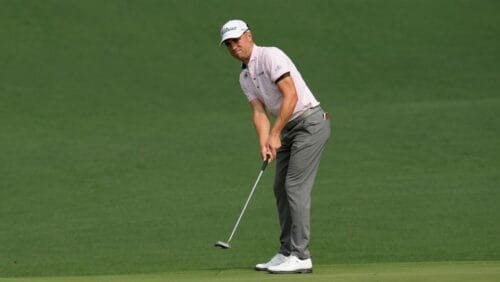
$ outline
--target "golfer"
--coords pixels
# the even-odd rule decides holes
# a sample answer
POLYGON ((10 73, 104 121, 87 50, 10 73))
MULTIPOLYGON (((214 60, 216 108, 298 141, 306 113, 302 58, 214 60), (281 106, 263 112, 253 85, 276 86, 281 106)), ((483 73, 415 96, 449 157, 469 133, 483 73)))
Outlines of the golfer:
POLYGON ((277 254, 266 263, 256 265, 256 270, 266 270, 272 273, 312 273, 312 262, 309 247, 311 193, 323 150, 330 135, 330 123, 328 114, 321 109, 320 104, 311 92, 291 59, 282 51, 275 47, 262 47, 255 44, 249 27, 243 20, 230 20, 221 27, 221 44, 225 45, 232 56, 242 62, 239 80, 242 89, 250 104, 253 114, 253 121, 258 137, 260 148, 260 155, 264 161, 269 155, 269 162, 276 160, 276 173, 274 189, 281 230, 280 239, 281 244, 277 254), (273 124, 267 116, 272 115, 275 119, 273 124))

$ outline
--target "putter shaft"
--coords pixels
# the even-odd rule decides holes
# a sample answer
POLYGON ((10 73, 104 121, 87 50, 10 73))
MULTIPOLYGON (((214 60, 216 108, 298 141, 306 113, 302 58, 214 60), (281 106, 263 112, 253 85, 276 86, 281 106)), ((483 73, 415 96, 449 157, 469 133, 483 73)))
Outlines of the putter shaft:
POLYGON ((230 235, 228 240, 227 241, 228 244, 232 239, 238 226, 243 215, 246 209, 259 182, 261 178, 265 168, 264 166, 263 168, 260 172, 254 185, 250 193, 242 210, 230 235))

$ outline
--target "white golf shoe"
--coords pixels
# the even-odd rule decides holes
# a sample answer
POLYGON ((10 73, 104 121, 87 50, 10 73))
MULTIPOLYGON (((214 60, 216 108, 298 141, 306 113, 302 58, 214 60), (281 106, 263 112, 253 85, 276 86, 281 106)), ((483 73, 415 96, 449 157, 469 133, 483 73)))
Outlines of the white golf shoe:
POLYGON ((269 267, 278 265, 284 263, 287 258, 285 255, 278 253, 269 261, 266 263, 257 264, 255 267, 256 270, 260 271, 264 271, 268 270, 269 267))
POLYGON ((292 254, 291 256, 287 257, 285 261, 278 265, 268 267, 268 271, 271 273, 278 274, 305 273, 312 273, 312 262, 311 258, 302 260, 292 254))

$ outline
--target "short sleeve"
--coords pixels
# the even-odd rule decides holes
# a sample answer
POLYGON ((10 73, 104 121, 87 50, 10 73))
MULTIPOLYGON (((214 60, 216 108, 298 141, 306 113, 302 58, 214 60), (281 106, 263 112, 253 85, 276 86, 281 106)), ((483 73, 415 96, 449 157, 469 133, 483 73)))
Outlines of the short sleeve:
POLYGON ((287 73, 291 71, 290 64, 290 60, 288 56, 281 50, 277 48, 273 47, 267 50, 266 55, 266 68, 273 82, 277 81, 280 77, 287 73))

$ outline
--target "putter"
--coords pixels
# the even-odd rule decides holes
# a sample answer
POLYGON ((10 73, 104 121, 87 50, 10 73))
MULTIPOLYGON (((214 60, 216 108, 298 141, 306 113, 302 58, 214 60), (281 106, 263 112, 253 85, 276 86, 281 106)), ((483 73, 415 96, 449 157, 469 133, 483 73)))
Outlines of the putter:
POLYGON ((217 241, 214 246, 219 247, 223 249, 227 249, 231 248, 230 243, 233 237, 242 217, 254 192, 260 180, 262 175, 268 164, 268 163, 270 156, 268 155, 266 159, 263 163, 259 174, 251 191, 241 212, 236 222, 230 235, 228 240, 225 242, 221 241, 217 241))

